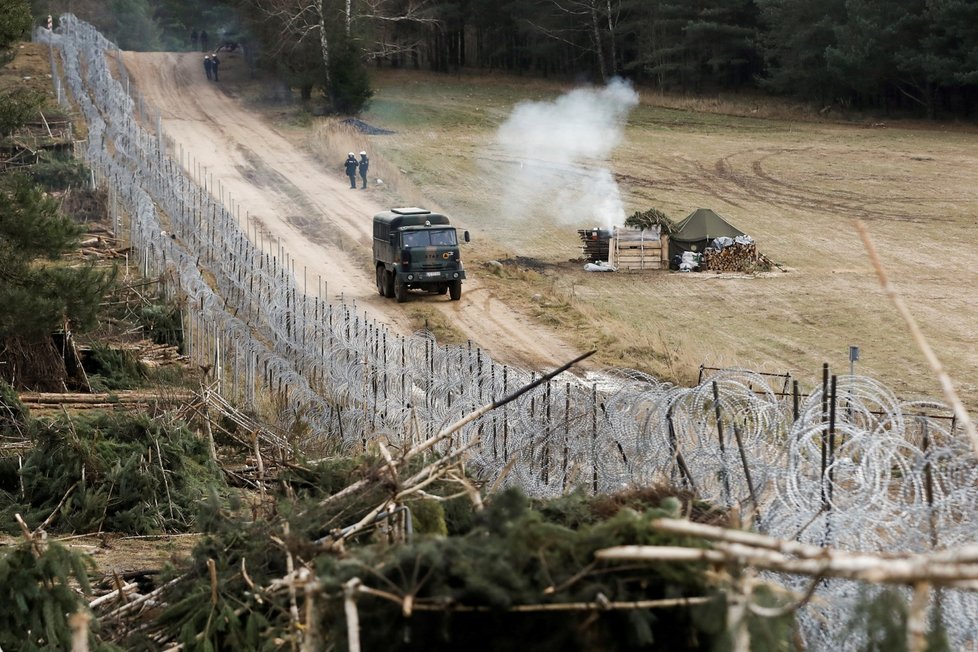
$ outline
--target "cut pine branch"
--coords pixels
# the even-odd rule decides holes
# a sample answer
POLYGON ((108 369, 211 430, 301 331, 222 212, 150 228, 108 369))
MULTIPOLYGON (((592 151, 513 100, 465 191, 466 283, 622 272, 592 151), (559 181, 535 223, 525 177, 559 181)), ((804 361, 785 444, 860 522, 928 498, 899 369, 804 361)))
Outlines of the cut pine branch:
POLYGON ((978 544, 926 554, 851 552, 778 539, 759 534, 694 523, 677 519, 658 519, 652 522, 655 528, 669 533, 703 538, 714 542, 712 548, 694 548, 670 546, 620 546, 596 551, 595 557, 602 560, 726 564, 744 565, 771 571, 816 577, 835 577, 874 583, 914 585, 923 583, 978 591, 978 544))

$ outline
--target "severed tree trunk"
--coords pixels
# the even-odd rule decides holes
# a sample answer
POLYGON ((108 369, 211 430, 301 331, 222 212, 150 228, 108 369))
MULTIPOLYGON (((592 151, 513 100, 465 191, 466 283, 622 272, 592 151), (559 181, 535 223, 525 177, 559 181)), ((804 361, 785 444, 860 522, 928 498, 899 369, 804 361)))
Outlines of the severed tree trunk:
MULTIPOLYGON (((321 54, 324 67, 324 90, 326 94, 331 100, 333 96, 330 69, 330 53, 329 40, 327 35, 324 4, 324 0, 316 0, 316 7, 318 12, 321 54)), ((347 28, 349 31, 349 17, 347 23, 347 28)), ((349 0, 347 6, 349 12, 349 0)))
POLYGON ((615 28, 612 11, 612 0, 606 0, 606 6, 607 16, 610 47, 610 61, 611 65, 610 72, 613 76, 618 74, 618 68, 616 52, 616 47, 615 28))
POLYGON ((598 63, 601 79, 603 83, 607 83, 607 71, 599 25, 597 6, 597 0, 592 0, 589 5, 591 20, 591 25, 593 33, 593 38, 598 59, 598 63))

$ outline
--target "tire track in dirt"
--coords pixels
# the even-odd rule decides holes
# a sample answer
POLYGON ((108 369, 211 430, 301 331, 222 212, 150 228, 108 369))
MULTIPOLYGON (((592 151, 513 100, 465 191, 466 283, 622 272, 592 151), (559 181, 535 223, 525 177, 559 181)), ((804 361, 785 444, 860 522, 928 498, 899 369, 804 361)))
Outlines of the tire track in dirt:
POLYGON ((835 188, 831 192, 818 190, 814 185, 803 185, 786 181, 771 174, 764 169, 764 162, 770 158, 783 154, 794 154, 812 151, 812 148, 790 149, 792 148, 773 150, 749 162, 755 178, 761 181, 755 185, 757 196, 771 203, 778 201, 788 205, 807 210, 813 209, 844 214, 868 220, 878 219, 897 220, 916 222, 924 220, 909 212, 899 213, 892 210, 874 209, 870 207, 880 202, 911 204, 919 199, 910 197, 904 198, 888 197, 884 200, 853 191, 835 188))
POLYGON ((779 177, 766 167, 766 162, 775 157, 786 155, 811 155, 815 148, 746 149, 727 154, 709 164, 678 157, 649 163, 650 176, 616 174, 617 181, 644 187, 674 190, 696 190, 738 208, 758 202, 778 207, 833 214, 870 220, 881 220, 929 223, 943 219, 938 217, 921 217, 914 209, 922 202, 920 197, 910 195, 878 197, 859 191, 836 188, 821 191, 816 183, 808 184, 779 177), (737 163, 741 158, 746 159, 743 164, 737 163))
MULTIPOLYGON (((411 334, 412 323, 403 306, 378 296, 371 264, 372 214, 388 207, 377 204, 367 192, 351 190, 337 163, 337 170, 328 169, 304 152, 296 149, 283 135, 242 106, 225 85, 206 81, 198 55, 192 54, 126 52, 123 57, 131 78, 150 106, 159 109, 164 131, 172 142, 171 151, 192 175, 204 175, 214 196, 226 194, 240 209, 240 228, 251 235, 254 225, 261 225, 262 239, 288 252, 296 273, 299 289, 309 291, 303 285, 304 279, 325 281, 327 298, 342 296, 344 301, 354 301, 359 311, 403 334, 411 334)), ((499 362, 533 368, 553 367, 578 355, 578 351, 554 333, 502 301, 470 275, 460 302, 412 295, 410 302, 421 301, 444 316, 447 322, 499 362)), ((228 56, 221 66, 225 81, 241 61, 228 56)))

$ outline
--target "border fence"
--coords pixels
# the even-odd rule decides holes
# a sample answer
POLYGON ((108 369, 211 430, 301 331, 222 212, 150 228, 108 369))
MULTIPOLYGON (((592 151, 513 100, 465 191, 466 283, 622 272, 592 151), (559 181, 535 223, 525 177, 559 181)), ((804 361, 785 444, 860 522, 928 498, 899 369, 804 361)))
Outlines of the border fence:
MULTIPOLYGON (((703 500, 755 513, 757 530, 782 538, 861 551, 922 551, 974 541, 978 472, 975 456, 941 403, 902 401, 878 381, 855 375, 826 376, 804 395, 784 376, 711 368, 696 387, 677 387, 633 370, 611 370, 596 379, 563 374, 465 426, 446 446, 479 441, 469 466, 480 480, 520 487, 532 496, 554 496, 575 488, 597 493, 664 482, 693 489, 703 500)), ((208 185, 167 154, 159 121, 147 120, 147 106, 132 97, 117 47, 91 26, 66 14, 55 31, 39 30, 34 39, 52 45, 52 69, 60 102, 72 101, 88 123, 88 139, 79 145, 98 185, 108 188, 115 217, 121 209, 128 217, 128 238, 135 261, 146 275, 160 277, 184 302, 186 339, 193 362, 208 370, 216 391, 234 402, 252 406, 262 392, 276 394, 308 431, 307 450, 337 446, 356 451, 378 437, 399 446, 432 434, 460 417, 533 381, 538 373, 499 364, 475 345, 444 346, 425 333, 403 336, 357 312, 355 305, 308 296, 297 285, 287 252, 250 238, 208 185)), ((859 588, 852 581, 824 580, 800 616, 805 640, 817 650, 838 647, 832 623, 844 622, 859 588)), ((945 590, 939 594, 949 635, 956 649, 975 645, 978 605, 972 593, 945 590)))

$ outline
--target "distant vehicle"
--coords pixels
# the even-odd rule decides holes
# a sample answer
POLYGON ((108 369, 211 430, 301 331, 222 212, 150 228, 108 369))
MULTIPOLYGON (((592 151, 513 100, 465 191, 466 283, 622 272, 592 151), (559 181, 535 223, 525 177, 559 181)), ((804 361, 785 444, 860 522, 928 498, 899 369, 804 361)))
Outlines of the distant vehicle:
MULTIPOLYGON (((461 259, 457 232, 445 215, 416 207, 404 207, 378 213, 373 217, 373 251, 375 262, 377 289, 382 296, 395 298, 397 302, 405 302, 409 289, 417 289, 432 293, 449 294, 451 301, 461 299, 461 286, 465 273, 461 259)), ((463 234, 464 241, 469 242, 470 234, 466 230, 463 234)))

